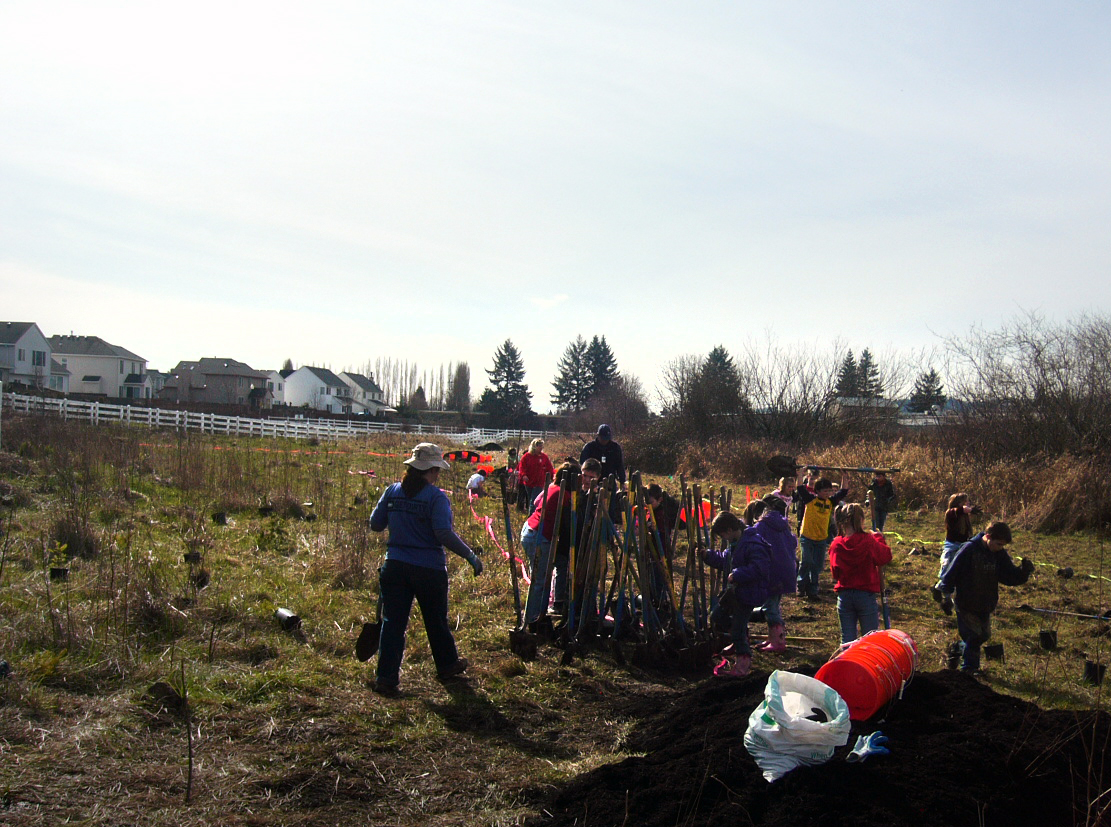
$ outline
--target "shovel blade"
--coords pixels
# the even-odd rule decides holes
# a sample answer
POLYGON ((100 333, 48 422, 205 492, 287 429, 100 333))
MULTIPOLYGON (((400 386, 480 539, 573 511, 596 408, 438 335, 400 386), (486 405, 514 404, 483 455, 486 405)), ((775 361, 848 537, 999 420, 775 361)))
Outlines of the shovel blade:
POLYGON ((368 622, 363 625, 362 630, 356 643, 355 652, 357 659, 361 662, 366 662, 377 653, 379 646, 381 627, 380 622, 368 622))
POLYGON ((511 630, 509 634, 510 647, 511 651, 523 660, 529 661, 533 660, 537 657, 538 649, 538 645, 536 636, 524 630, 511 630))

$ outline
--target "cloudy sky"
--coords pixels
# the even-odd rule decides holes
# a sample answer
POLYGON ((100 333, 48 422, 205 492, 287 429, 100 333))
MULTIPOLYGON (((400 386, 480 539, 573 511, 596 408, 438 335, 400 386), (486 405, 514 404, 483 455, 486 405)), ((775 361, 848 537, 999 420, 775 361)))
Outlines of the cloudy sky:
POLYGON ((1031 309, 1061 320, 1111 307, 1111 6, 1105 3, 983 2, 467 2, 72 2, 0 0, 0 319, 38 322, 45 333, 92 333, 137 352, 163 371, 182 359, 228 355, 264 369, 286 359, 344 370, 387 355, 436 370, 442 362, 469 361, 476 396, 498 343, 510 337, 522 352, 536 409, 546 410, 557 359, 574 336, 606 335, 622 368, 654 388, 664 361, 765 336, 816 347, 833 340, 878 351, 927 347, 976 323, 992 327, 1031 309))

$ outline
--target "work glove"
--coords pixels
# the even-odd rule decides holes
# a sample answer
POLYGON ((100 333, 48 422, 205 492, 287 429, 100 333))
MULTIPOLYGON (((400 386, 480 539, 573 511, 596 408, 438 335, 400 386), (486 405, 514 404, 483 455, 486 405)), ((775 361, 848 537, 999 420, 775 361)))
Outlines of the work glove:
POLYGON ((1028 574, 1033 573, 1035 567, 1032 561, 1027 558, 1020 558, 1020 569, 1024 572, 1028 574))
POLYGON ((860 762, 873 755, 886 755, 891 752, 885 745, 889 740, 880 730, 865 736, 859 736, 853 749, 846 758, 846 762, 860 762))
POLYGON ((941 604, 941 608, 945 615, 950 616, 953 610, 953 600, 951 594, 943 594, 941 604))
POLYGON ((484 566, 481 560, 478 556, 482 551, 481 547, 476 546, 472 551, 471 557, 468 560, 474 571, 474 576, 478 576, 482 574, 484 566))

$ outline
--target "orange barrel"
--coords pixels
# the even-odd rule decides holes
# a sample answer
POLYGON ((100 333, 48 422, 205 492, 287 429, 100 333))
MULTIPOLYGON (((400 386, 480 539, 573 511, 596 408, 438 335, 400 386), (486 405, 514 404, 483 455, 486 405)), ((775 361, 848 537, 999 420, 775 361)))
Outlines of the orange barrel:
POLYGON ((820 668, 815 677, 838 692, 847 703, 851 720, 866 720, 872 717, 900 692, 913 675, 917 661, 917 648, 913 638, 899 630, 875 630, 856 640, 844 645, 820 668))

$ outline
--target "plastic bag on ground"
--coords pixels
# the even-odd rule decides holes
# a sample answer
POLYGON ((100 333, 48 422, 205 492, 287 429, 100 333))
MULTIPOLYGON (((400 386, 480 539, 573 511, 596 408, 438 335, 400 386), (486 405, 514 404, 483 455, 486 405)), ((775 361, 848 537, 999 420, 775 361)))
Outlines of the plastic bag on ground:
POLYGON ((800 674, 776 670, 769 677, 765 691, 765 700, 752 712, 744 738, 744 745, 762 771, 764 778, 770 782, 782 777, 797 766, 823 764, 831 758, 836 748, 848 742, 851 723, 847 704, 836 691, 816 679, 800 674), (815 709, 820 709, 827 720, 815 720, 815 709))

